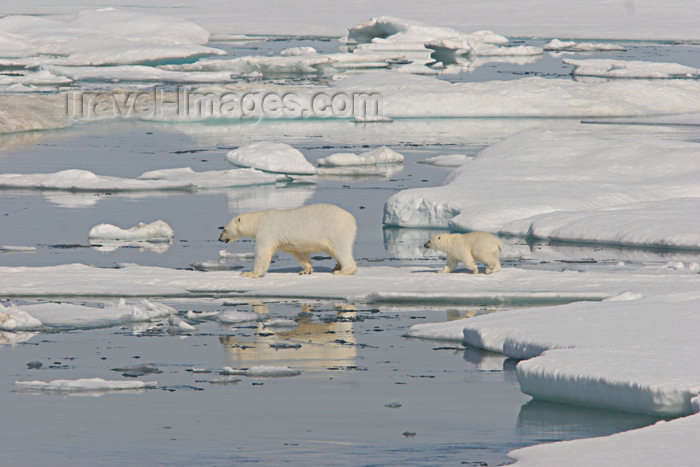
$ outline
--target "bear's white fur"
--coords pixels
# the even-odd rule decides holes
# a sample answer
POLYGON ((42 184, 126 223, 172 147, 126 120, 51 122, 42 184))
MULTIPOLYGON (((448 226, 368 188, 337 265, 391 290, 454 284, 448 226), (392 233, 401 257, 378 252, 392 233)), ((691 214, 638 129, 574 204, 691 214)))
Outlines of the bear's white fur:
POLYGON ((474 274, 478 273, 477 261, 486 263, 487 267, 485 271, 488 274, 500 271, 499 257, 502 250, 502 245, 499 239, 492 234, 477 231, 465 234, 436 234, 425 244, 425 248, 441 250, 447 254, 447 265, 438 273, 450 273, 455 269, 460 261, 474 274))
POLYGON ((218 239, 227 243, 243 237, 247 237, 256 239, 254 267, 252 271, 245 271, 241 275, 245 277, 258 278, 265 274, 275 251, 280 250, 292 254, 302 267, 300 274, 309 274, 313 271, 310 261, 310 254, 316 252, 324 252, 336 259, 338 263, 332 273, 346 275, 356 273, 356 264, 353 258, 353 246, 357 230, 356 221, 352 214, 335 205, 327 204, 314 204, 294 209, 284 210, 271 209, 241 214, 234 218, 227 224, 218 239))

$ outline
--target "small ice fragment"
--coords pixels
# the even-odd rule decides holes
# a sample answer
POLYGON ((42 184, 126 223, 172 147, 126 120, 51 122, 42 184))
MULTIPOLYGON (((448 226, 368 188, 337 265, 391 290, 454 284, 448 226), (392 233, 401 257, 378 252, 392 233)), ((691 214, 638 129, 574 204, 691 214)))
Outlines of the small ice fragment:
POLYGON ((194 367, 196 368, 192 368, 185 370, 192 373, 199 374, 203 374, 210 373, 213 371, 205 368, 198 368, 194 367))
POLYGON ((195 327, 188 323, 180 317, 176 315, 170 315, 169 320, 169 325, 168 332, 191 332, 196 331, 196 327, 195 327))
POLYGON ((87 392, 127 390, 155 388, 158 383, 154 381, 150 382, 138 381, 115 381, 105 380, 101 378, 85 378, 87 379, 67 380, 54 380, 46 382, 42 381, 16 381, 15 384, 26 390, 52 392, 61 392, 65 393, 74 392, 87 392))
POLYGON ((264 326, 268 328, 295 328, 298 326, 298 322, 288 319, 284 319, 281 318, 277 319, 272 319, 264 322, 264 326))
POLYGON ((302 347, 302 345, 297 343, 291 343, 284 342, 280 343, 276 343, 270 344, 270 347, 276 349, 274 350, 287 349, 298 349, 302 347))
POLYGON ((238 311, 226 311, 219 314, 219 322, 225 324, 235 324, 253 322, 260 320, 260 315, 256 313, 252 312, 238 311))
POLYGON ((5 245, 0 247, 0 252, 13 253, 35 253, 37 250, 37 248, 33 246, 19 246, 5 245))
POLYGON ((384 407, 388 408, 397 409, 401 407, 402 405, 401 403, 397 402, 391 402, 389 403, 384 405, 384 407))
POLYGON ((252 377, 283 377, 296 376, 302 373, 301 371, 287 367, 261 365, 259 366, 253 366, 249 368, 237 369, 228 366, 224 367, 220 373, 222 375, 242 375, 252 377))
POLYGON ((121 367, 117 368, 113 368, 112 371, 121 372, 125 376, 135 377, 142 376, 146 374, 158 374, 162 372, 158 367, 152 364, 134 364, 121 367))
POLYGON ((416 432, 408 431, 408 430, 402 433, 404 437, 410 438, 415 437, 417 433, 416 432))
POLYGON ((42 367, 43 365, 43 363, 39 361, 31 361, 26 364, 28 369, 38 369, 42 367))
POLYGON ((203 320, 212 319, 219 316, 220 313, 216 311, 201 311, 189 310, 186 315, 186 318, 190 320, 203 320))

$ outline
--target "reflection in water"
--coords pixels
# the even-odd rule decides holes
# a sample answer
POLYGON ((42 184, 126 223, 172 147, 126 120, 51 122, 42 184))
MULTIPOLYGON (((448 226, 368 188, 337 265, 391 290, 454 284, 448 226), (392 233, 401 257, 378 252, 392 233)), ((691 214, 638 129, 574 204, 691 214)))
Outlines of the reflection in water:
POLYGON ((311 185, 306 185, 302 187, 297 186, 281 187, 266 185, 267 186, 251 187, 227 190, 226 195, 229 212, 235 213, 260 210, 272 208, 279 209, 290 209, 299 207, 305 205, 313 195, 315 191, 315 186, 311 185))
POLYGON ((508 368, 505 363, 510 359, 501 353, 491 352, 484 350, 470 347, 464 350, 463 358, 466 362, 470 363, 473 368, 479 371, 497 371, 512 370, 512 368, 508 368))
POLYGON ((103 252, 112 252, 124 247, 138 247, 140 252, 147 251, 161 254, 167 251, 172 244, 172 240, 166 241, 139 241, 117 240, 101 240, 91 240, 91 244, 95 250, 103 252))
POLYGON ((444 257, 444 254, 438 251, 425 248, 424 245, 435 233, 444 233, 445 229, 432 229, 402 228, 387 227, 383 228, 384 246, 390 257, 397 258, 419 259, 422 258, 435 258, 444 257))
MULTIPOLYGON (((281 362, 295 368, 311 370, 325 370, 331 367, 342 367, 353 366, 357 357, 356 342, 353 333, 353 321, 357 314, 354 305, 342 304, 335 304, 336 313, 332 320, 316 321, 313 315, 313 305, 301 303, 301 310, 294 320, 297 326, 292 329, 288 327, 268 327, 263 323, 257 323, 254 336, 224 336, 219 338, 234 366, 242 367, 273 362, 281 362)), ((253 311, 264 315, 270 312, 262 302, 251 302, 253 311)))
POLYGON ((517 422, 517 430, 524 435, 544 441, 551 439, 574 438, 596 436, 601 436, 646 426, 654 423, 661 419, 651 416, 619 412, 613 412, 565 404, 533 400, 531 400, 521 407, 517 422))

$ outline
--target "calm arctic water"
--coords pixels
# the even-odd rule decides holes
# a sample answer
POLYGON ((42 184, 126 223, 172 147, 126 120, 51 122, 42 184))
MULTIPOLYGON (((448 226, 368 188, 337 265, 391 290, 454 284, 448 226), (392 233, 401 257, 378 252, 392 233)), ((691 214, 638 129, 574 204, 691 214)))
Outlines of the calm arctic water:
MULTIPOLYGON (((655 419, 530 401, 518 388, 513 362, 497 355, 443 343, 402 338, 409 325, 499 311, 485 308, 376 308, 314 301, 262 303, 182 300, 165 302, 180 311, 251 310, 297 321, 297 330, 269 333, 255 327, 223 328, 214 322, 200 321, 194 336, 168 335, 161 324, 151 329, 111 328, 40 334, 16 345, 3 345, 0 378, 2 465, 236 465, 246 463, 265 465, 496 465, 508 463, 507 451, 530 444, 612 433, 653 423, 655 419), (108 379, 127 378, 110 369, 142 363, 154 364, 162 373, 140 376, 143 381, 158 380, 157 390, 83 397, 17 393, 14 381, 102 377, 108 379), (246 378, 226 385, 214 382, 223 366, 246 367, 259 364, 284 365, 303 370, 300 376, 280 378, 246 378), (41 369, 28 369, 27 362, 42 361, 41 369), (192 368, 208 369, 212 373, 193 373, 192 368)), ((383 229, 381 222, 384 200, 401 189, 440 185, 450 171, 417 163, 433 155, 456 153, 472 155, 498 139, 522 129, 546 125, 579 126, 575 121, 558 122, 490 119, 403 122, 364 126, 346 122, 263 122, 257 125, 227 123, 157 124, 134 122, 93 123, 64 130, 0 137, 0 171, 4 173, 35 173, 81 168, 103 175, 134 177, 148 170, 189 166, 198 171, 231 169, 224 157, 228 150, 259 139, 293 143, 311 161, 335 152, 359 152, 385 143, 406 156, 405 163, 386 175, 366 177, 327 177, 313 184, 163 194, 71 193, 52 191, 0 190, 0 245, 37 246, 36 254, 0 254, 0 266, 35 266, 76 262, 108 267, 126 262, 186 269, 219 261, 219 251, 252 252, 253 242, 217 243, 220 227, 238 212, 269 207, 290 207, 317 202, 333 202, 354 213, 360 227, 355 251, 359 266, 420 264, 438 269, 443 260, 426 255, 421 247, 432 230, 383 229), (87 232, 102 221, 126 227, 159 219, 167 221, 177 233, 172 245, 140 245, 111 249, 88 244, 87 232)), ((503 265, 554 269, 612 267, 623 261, 629 269, 673 260, 698 261, 698 254, 566 245, 528 244, 524 239, 506 239, 508 253, 503 265)), ((541 62, 527 65, 497 64, 445 79, 508 79, 526 74, 560 76, 568 74, 556 59, 546 56, 541 62)), ((338 49, 336 42, 296 38, 230 46, 231 54, 271 53, 292 46, 311 45, 324 52, 338 49)), ((631 45, 635 58, 690 56, 690 45, 631 45)), ((281 253, 271 266, 271 273, 297 270, 297 263, 281 253)), ((317 271, 328 271, 334 263, 321 257, 314 262, 317 271)), ((220 267, 249 268, 251 261, 224 261, 220 267)), ((622 126, 609 131, 640 131, 622 126)))

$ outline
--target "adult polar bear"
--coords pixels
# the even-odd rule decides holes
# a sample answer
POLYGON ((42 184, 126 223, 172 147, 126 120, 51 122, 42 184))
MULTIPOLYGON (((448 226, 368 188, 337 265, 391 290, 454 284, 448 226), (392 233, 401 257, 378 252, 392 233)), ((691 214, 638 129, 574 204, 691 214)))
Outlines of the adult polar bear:
POLYGON ((245 277, 258 278, 265 274, 269 267, 272 256, 278 249, 293 255, 302 268, 301 274, 309 274, 313 272, 310 255, 315 252, 326 252, 339 262, 332 272, 337 275, 346 275, 355 274, 356 264, 353 258, 353 246, 357 229, 356 221, 352 214, 335 205, 327 204, 315 204, 293 209, 285 210, 270 209, 241 214, 232 219, 225 227, 218 240, 227 243, 243 237, 256 239, 254 267, 252 271, 245 271, 241 275, 245 277))

